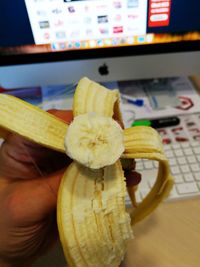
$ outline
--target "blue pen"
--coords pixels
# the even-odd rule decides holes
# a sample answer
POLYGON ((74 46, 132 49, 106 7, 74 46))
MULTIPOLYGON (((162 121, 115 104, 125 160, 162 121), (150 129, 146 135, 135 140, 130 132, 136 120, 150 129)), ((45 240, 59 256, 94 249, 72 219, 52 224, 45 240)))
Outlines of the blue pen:
POLYGON ((126 103, 129 103, 134 105, 140 107, 144 106, 144 100, 142 99, 135 99, 126 95, 122 95, 122 98, 128 102, 126 103))
POLYGON ((132 104, 136 106, 141 107, 144 105, 144 100, 142 99, 136 99, 134 100, 130 99, 126 99, 128 103, 132 104))

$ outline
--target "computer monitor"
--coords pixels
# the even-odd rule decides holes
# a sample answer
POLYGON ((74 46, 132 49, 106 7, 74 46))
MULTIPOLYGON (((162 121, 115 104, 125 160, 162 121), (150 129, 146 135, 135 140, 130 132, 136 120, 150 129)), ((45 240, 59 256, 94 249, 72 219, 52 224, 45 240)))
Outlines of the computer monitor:
POLYGON ((0 1, 0 86, 7 88, 32 86, 76 83, 81 77, 86 76, 99 82, 104 81, 128 80, 200 74, 200 2, 196 0, 184 1, 178 0, 77 0, 17 0, 13 1, 0 1))

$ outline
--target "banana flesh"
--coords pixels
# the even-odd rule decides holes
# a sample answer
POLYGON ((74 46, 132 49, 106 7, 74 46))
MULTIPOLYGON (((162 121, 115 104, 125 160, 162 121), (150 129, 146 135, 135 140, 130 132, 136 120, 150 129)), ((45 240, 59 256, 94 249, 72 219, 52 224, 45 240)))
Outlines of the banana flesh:
MULTIPOLYGON (((102 120, 109 121, 108 126, 116 119, 123 125, 119 104, 119 93, 117 89, 111 91, 87 78, 83 78, 79 82, 74 97, 73 109, 74 121, 80 120, 70 139, 68 132, 71 128, 66 123, 50 114, 11 96, 0 94, 0 136, 6 139, 9 133, 13 132, 49 148, 66 153, 74 159, 73 163, 68 167, 64 175, 59 189, 57 207, 57 220, 60 237, 66 259, 70 267, 118 267, 125 254, 127 242, 133 235, 131 226, 138 222, 153 211, 168 194, 173 184, 173 179, 170 173, 168 162, 164 154, 161 141, 156 131, 149 127, 135 127, 123 130, 120 127, 120 143, 109 136, 102 135, 106 130, 105 125, 97 126, 97 137, 100 129, 102 142, 112 142, 107 148, 94 159, 96 169, 92 169, 93 165, 86 158, 85 152, 78 147, 72 146, 69 150, 70 144, 78 138, 87 140, 84 144, 87 149, 88 138, 92 138, 92 144, 96 143, 96 133, 92 134, 90 130, 84 131, 87 124, 91 124, 91 117, 86 123, 84 115, 95 114, 95 124, 102 120), (125 208, 125 199, 126 189, 125 178, 119 158, 123 160, 123 166, 130 166, 132 159, 139 158, 153 159, 159 162, 159 167, 157 179, 152 189, 146 197, 129 215, 125 208), (112 152, 111 147, 115 147, 118 142, 123 147, 112 152), (99 163, 103 158, 104 164, 99 163), (75 152, 75 156, 71 155, 75 152)), ((131 199, 135 201, 134 195, 135 189, 129 191, 131 199)))
POLYGON ((112 119, 113 118, 98 115, 95 113, 87 113, 75 117, 74 120, 68 128, 65 140, 65 144, 66 152, 69 157, 77 161, 87 167, 94 169, 98 169, 115 163, 120 157, 124 150, 124 144, 123 131, 118 123, 112 119))

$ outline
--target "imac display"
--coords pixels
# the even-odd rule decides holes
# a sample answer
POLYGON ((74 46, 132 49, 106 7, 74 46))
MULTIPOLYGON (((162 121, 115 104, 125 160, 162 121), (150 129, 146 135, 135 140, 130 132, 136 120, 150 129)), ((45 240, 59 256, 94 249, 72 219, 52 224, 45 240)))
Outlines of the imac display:
POLYGON ((82 76, 87 76, 97 81, 125 80, 188 75, 200 73, 200 21, 198 13, 200 9, 200 3, 196 0, 187 1, 175 0, 80 0, 15 0, 15 7, 6 1, 0 2, 0 84, 6 88, 69 83, 76 83, 82 76))

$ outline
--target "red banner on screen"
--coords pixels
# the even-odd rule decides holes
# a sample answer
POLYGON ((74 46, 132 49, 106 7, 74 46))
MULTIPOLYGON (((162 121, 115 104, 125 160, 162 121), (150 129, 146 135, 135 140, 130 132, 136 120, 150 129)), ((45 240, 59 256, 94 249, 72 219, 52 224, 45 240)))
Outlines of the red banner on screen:
POLYGON ((150 0, 149 3, 149 10, 148 23, 148 27, 155 27, 168 26, 170 21, 170 16, 171 0, 150 0))

